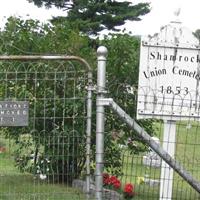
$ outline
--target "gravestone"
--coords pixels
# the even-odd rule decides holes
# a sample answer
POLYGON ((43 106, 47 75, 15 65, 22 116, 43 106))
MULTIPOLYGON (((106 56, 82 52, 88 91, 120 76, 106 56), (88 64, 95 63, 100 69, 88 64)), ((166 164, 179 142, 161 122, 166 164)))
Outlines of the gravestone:
MULTIPOLYGON (((143 164, 146 166, 158 168, 161 166, 161 160, 159 156, 150 148, 149 147, 149 152, 144 156, 143 157, 143 164)), ((156 143, 160 144, 159 138, 155 137, 152 137, 152 138, 156 143)))

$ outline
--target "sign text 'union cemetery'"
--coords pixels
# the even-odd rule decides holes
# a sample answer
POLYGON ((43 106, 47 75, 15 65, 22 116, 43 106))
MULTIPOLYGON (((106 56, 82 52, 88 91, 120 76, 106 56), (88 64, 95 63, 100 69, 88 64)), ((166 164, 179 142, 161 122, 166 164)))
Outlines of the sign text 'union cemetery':
POLYGON ((141 47, 139 81, 138 104, 138 118, 148 118, 152 117, 156 118, 180 120, 180 117, 186 119, 187 117, 191 117, 195 118, 199 117, 200 107, 199 83, 200 79, 200 73, 199 69, 200 63, 199 41, 187 29, 180 26, 179 24, 175 26, 171 24, 164 27, 159 34, 155 34, 154 36, 145 38, 142 39, 141 47))

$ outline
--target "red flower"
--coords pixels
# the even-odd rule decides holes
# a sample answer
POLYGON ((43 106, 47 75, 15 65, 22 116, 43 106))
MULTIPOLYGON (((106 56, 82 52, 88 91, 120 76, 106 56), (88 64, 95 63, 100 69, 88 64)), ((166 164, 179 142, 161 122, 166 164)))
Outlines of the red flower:
POLYGON ((109 174, 105 173, 103 173, 103 184, 105 185, 109 185, 110 183, 110 179, 109 174))
POLYGON ((107 179, 108 177, 109 179, 109 174, 107 173, 103 173, 103 178, 107 179))
POLYGON ((124 188, 124 192, 129 194, 133 194, 134 187, 131 183, 127 183, 124 188))
POLYGON ((112 176, 108 179, 110 179, 110 183, 111 185, 116 184, 114 183, 118 180, 116 176, 112 176))
POLYGON ((108 178, 106 179, 104 179, 103 182, 104 185, 109 185, 110 183, 110 179, 108 178))
POLYGON ((111 186, 112 184, 115 189, 119 189, 121 187, 121 183, 119 179, 115 176, 111 176, 109 179, 110 182, 109 183, 111 186))
POLYGON ((121 187, 121 183, 120 180, 116 179, 114 183, 113 184, 113 185, 115 189, 119 189, 121 187))
POLYGON ((119 179, 115 176, 109 176, 109 174, 105 173, 103 173, 103 182, 104 186, 109 185, 116 189, 119 189, 121 187, 121 183, 119 179))

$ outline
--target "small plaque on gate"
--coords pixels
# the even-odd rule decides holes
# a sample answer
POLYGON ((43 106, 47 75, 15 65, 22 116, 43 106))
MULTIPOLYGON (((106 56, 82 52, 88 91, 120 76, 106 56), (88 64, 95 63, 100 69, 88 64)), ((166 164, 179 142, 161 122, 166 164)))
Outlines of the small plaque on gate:
POLYGON ((0 126, 9 126, 7 127, 16 126, 28 126, 29 107, 29 103, 26 101, 0 101, 0 126))

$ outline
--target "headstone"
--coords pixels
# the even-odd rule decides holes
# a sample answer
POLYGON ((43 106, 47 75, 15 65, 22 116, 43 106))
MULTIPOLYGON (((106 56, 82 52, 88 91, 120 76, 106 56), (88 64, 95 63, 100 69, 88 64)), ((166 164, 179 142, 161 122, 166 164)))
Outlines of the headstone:
POLYGON ((191 123, 189 123, 186 125, 186 129, 190 130, 192 127, 191 123))
MULTIPOLYGON (((154 167, 157 168, 161 166, 161 160, 159 156, 150 148, 149 147, 149 152, 144 156, 143 157, 143 164, 150 167, 154 167)), ((159 138, 155 137, 152 137, 152 138, 156 143, 160 144, 159 138)))

